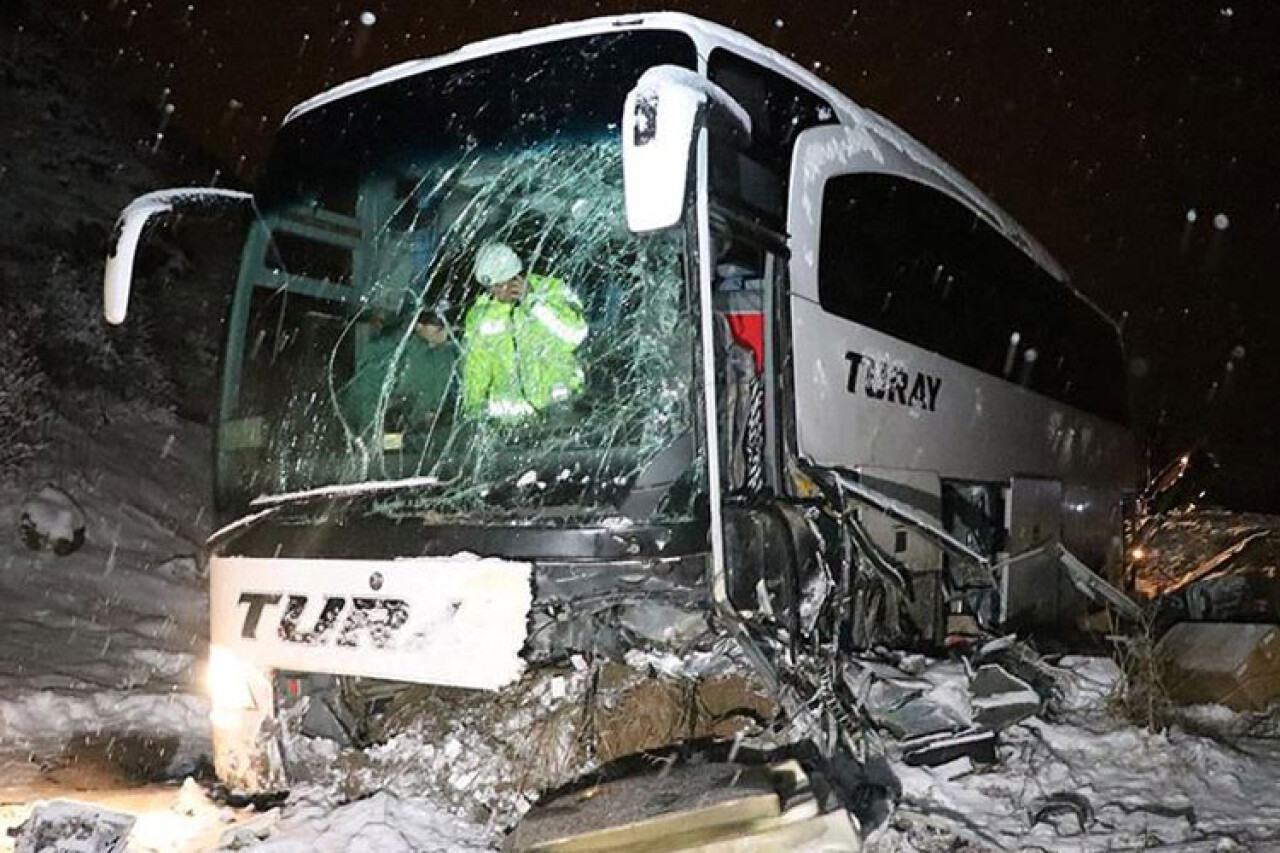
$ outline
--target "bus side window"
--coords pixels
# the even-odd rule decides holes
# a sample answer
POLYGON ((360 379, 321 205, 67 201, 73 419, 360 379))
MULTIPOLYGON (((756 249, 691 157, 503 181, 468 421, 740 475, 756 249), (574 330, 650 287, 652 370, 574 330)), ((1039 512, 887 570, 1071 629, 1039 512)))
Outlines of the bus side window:
POLYGON ((722 48, 715 48, 710 55, 708 70, 711 81, 722 87, 744 107, 752 120, 752 140, 745 152, 723 144, 713 137, 711 148, 711 191, 722 200, 759 217, 772 228, 779 231, 784 221, 788 179, 795 139, 800 132, 816 125, 835 122, 834 111, 825 101, 787 78, 722 48))
POLYGON ((1031 257, 962 204, 942 192, 896 175, 860 173, 833 177, 824 188, 819 267, 819 301, 824 310, 991 375, 1024 386, 1066 404, 1120 424, 1127 422, 1123 358, 1115 329, 1106 318, 1039 267, 1031 257))

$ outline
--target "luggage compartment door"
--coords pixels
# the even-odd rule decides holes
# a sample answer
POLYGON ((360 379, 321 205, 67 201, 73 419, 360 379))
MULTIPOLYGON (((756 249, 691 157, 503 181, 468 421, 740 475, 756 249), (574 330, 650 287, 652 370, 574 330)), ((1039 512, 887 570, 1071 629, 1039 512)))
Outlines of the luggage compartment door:
POLYGON ((1063 608, 1065 594, 1055 545, 1061 540, 1063 485, 1059 480, 1015 476, 1010 480, 1006 505, 1007 552, 1011 557, 1000 573, 1001 607, 1000 622, 1005 625, 1035 625, 1055 622, 1063 608))

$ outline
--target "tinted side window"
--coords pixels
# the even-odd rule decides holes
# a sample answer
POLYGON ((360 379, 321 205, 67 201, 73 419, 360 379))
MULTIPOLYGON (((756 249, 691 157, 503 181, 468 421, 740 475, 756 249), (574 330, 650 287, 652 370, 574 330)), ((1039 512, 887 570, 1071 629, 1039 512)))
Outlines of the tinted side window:
POLYGON ((711 152, 711 187, 723 198, 731 199, 779 224, 785 219, 786 189, 795 137, 803 130, 816 125, 835 122, 834 112, 824 100, 803 87, 778 74, 718 47, 711 53, 708 76, 738 101, 750 115, 753 129, 751 144, 745 151, 739 151, 713 138, 711 152))
POLYGON ((955 200, 931 188, 892 175, 860 174, 834 177, 825 186, 819 264, 819 297, 823 309, 1120 424, 1128 421, 1123 359, 1114 327, 1014 245, 955 200))

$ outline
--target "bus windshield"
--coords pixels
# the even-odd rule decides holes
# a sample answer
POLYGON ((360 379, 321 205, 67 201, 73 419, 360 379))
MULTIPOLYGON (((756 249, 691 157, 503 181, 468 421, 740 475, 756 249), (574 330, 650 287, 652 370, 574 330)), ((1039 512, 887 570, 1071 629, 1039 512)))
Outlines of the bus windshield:
POLYGON ((666 484, 663 500, 643 502, 642 517, 687 517, 697 478, 693 437, 695 324, 682 232, 632 235, 623 216, 620 123, 624 96, 645 68, 666 62, 693 67, 693 45, 683 34, 660 31, 624 31, 527 47, 415 74, 314 106, 284 126, 256 199, 261 217, 247 240, 229 326, 218 451, 219 504, 224 511, 241 512, 256 498, 374 485, 386 497, 370 504, 384 512, 469 521, 564 519, 601 520, 629 514, 629 493, 666 484))

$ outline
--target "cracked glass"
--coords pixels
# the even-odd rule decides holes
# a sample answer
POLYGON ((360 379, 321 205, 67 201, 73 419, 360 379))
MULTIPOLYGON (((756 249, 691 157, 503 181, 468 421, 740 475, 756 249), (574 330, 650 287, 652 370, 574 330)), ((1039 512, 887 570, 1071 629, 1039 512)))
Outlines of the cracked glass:
POLYGON ((620 125, 624 96, 646 67, 664 63, 694 65, 693 45, 682 34, 634 30, 544 44, 403 77, 314 107, 285 124, 257 196, 260 218, 247 239, 230 320, 218 454, 220 503, 241 511, 254 500, 369 492, 375 512, 444 518, 542 520, 688 518, 700 477, 693 431, 696 323, 682 230, 639 236, 627 230, 623 210, 620 125))

